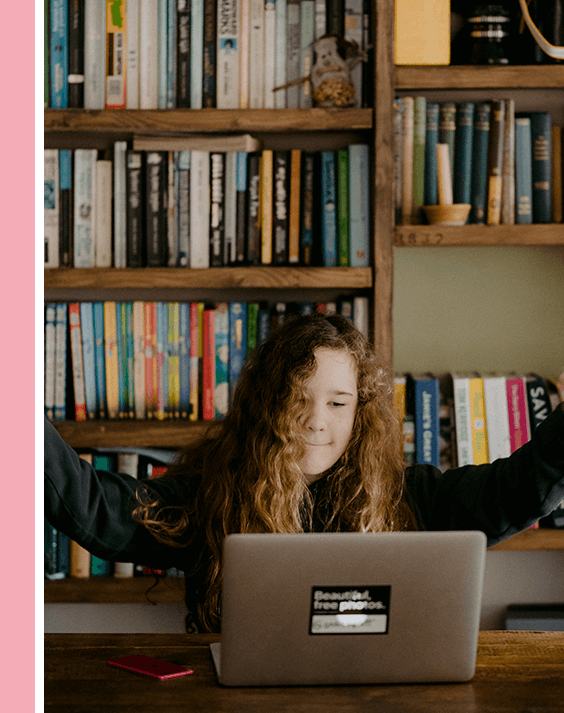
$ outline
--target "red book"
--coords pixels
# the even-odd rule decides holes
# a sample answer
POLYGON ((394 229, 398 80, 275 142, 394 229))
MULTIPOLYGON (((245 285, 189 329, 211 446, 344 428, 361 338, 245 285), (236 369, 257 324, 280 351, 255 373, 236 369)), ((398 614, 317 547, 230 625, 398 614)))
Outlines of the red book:
POLYGON ((152 302, 146 302, 144 306, 145 312, 145 328, 144 343, 145 365, 145 380, 146 406, 147 418, 152 418, 156 416, 157 404, 157 393, 156 384, 157 374, 156 351, 156 303, 152 302))
POLYGON ((69 303, 68 307, 71 351, 74 393, 75 409, 75 417, 77 421, 82 421, 87 419, 86 410, 84 379, 82 345, 80 314, 80 303, 69 303))
POLYGON ((203 316, 203 391, 202 418, 205 420, 213 420, 215 416, 214 403, 215 373, 215 338, 214 334, 215 326, 215 309, 205 309, 203 316))
POLYGON ((522 445, 530 440, 531 434, 527 400, 525 377, 515 376, 508 376, 506 379, 506 386, 508 410, 510 439, 510 448, 512 453, 522 445))

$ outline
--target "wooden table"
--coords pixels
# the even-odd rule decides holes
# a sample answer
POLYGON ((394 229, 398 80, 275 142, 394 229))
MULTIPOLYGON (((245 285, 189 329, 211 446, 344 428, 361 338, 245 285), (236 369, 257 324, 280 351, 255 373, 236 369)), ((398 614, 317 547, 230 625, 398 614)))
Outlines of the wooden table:
POLYGON ((526 632, 480 632, 476 674, 470 683, 453 684, 259 688, 224 688, 217 683, 208 646, 218 636, 208 635, 127 634, 48 634, 45 638, 45 710, 60 713, 132 712, 137 713, 177 713, 191 711, 218 713, 391 713, 564 713, 564 633, 526 632), (163 681, 137 675, 109 666, 106 660, 133 653, 142 653, 194 668, 195 674, 181 678, 163 681))

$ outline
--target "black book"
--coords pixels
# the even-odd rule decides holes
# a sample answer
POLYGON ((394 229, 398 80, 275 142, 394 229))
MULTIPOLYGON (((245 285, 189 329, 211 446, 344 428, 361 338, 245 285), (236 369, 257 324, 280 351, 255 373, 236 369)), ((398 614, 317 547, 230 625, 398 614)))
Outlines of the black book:
POLYGON ((72 193, 72 152, 69 150, 59 150, 59 265, 62 267, 72 267, 73 255, 73 246, 72 242, 74 215, 74 209, 72 193))
POLYGON ((190 40, 191 24, 190 3, 186 0, 178 0, 177 5, 177 47, 176 70, 176 106, 179 108, 190 108, 190 95, 191 91, 190 78, 190 51, 191 45, 190 40))
POLYGON ((273 263, 279 265, 286 264, 288 260, 288 239, 289 217, 289 179, 290 171, 288 151, 278 150, 274 152, 274 183, 273 206, 274 210, 273 231, 274 244, 273 263))
POLYGON ((203 46, 203 85, 202 104, 203 108, 215 108, 216 104, 216 78, 217 56, 217 9, 216 0, 204 0, 204 23, 203 46))
POLYGON ((237 178, 236 205, 236 256, 235 263, 241 264, 246 262, 247 233, 248 193, 248 154, 245 152, 238 152, 237 157, 237 165, 236 174, 237 178))
POLYGON ((326 7, 327 18, 326 20, 327 34, 337 35, 340 37, 344 37, 344 0, 327 0, 326 7))
POLYGON ((250 265, 260 265, 261 247, 260 203, 260 154, 254 152, 249 154, 248 159, 248 215, 247 232, 248 236, 247 249, 247 263, 250 265))
POLYGON ((84 104, 84 0, 69 0, 68 9, 68 108, 83 108, 84 104))
POLYGON ((210 152, 210 267, 222 267, 225 263, 224 255, 225 243, 225 154, 220 152, 210 152))
POLYGON ((314 152, 308 152, 304 151, 302 155, 301 205, 300 226, 300 263, 303 265, 313 265, 313 230, 314 208, 314 152))
POLYGON ((533 223, 552 223, 552 216, 551 199, 552 193, 551 178, 552 128, 551 115, 549 111, 529 112, 531 124, 532 162, 533 204, 532 202, 533 223))
POLYGON ((168 182, 168 151, 150 151, 145 153, 145 192, 146 240, 146 265, 150 267, 165 267, 167 263, 167 204, 168 182))
POLYGON ((143 217, 144 213, 143 196, 143 154, 139 151, 128 150, 126 156, 126 225, 127 247, 127 267, 143 267, 144 225, 143 217))

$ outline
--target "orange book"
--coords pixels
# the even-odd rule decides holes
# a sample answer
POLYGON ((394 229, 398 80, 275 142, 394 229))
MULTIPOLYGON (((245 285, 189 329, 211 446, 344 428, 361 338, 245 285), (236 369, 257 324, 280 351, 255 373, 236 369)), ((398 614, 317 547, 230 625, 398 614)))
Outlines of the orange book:
POLYGON ((295 264, 299 262, 300 234, 300 218, 301 208, 300 204, 301 184, 301 150, 297 149, 291 151, 290 174, 290 197, 289 230, 288 257, 289 262, 295 264))
POLYGON ((80 307, 79 303, 69 303, 68 310, 72 365, 74 391, 75 413, 75 417, 77 421, 82 421, 87 419, 86 408, 84 376, 80 314, 80 307))
POLYGON ((273 150, 263 150, 261 162, 261 264, 268 265, 272 264, 273 238, 273 150))
POLYGON ((107 410, 109 419, 117 419, 119 415, 119 370, 118 355, 117 332, 116 307, 116 302, 104 302, 104 329, 105 351, 106 379, 106 388, 107 410))

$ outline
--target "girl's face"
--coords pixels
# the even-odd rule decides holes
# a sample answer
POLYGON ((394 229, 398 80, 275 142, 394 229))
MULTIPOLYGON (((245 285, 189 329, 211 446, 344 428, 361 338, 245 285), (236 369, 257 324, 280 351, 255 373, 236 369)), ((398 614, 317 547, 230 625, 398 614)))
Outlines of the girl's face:
POLYGON ((341 457, 346 448, 352 433, 358 399, 357 382, 357 371, 354 359, 347 351, 320 348, 315 351, 317 366, 315 372, 305 384, 305 389, 310 400, 301 422, 305 432, 306 452, 299 465, 309 483, 314 482, 341 457))

